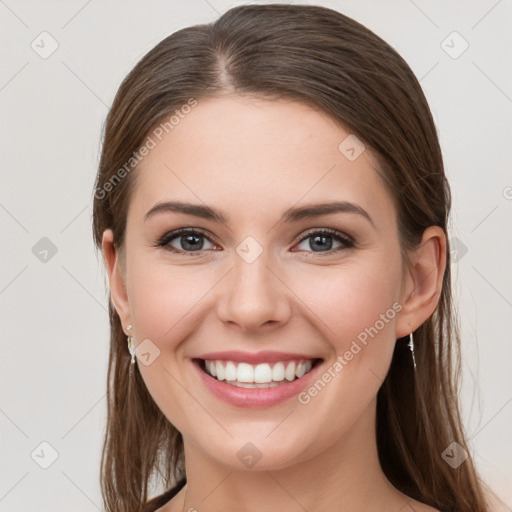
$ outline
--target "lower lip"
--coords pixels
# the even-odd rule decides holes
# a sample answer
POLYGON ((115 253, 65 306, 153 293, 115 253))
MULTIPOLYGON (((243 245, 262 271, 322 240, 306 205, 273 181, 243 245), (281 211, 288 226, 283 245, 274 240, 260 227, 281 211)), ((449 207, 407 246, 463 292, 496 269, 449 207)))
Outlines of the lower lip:
POLYGON ((305 388, 318 372, 322 362, 318 363, 306 374, 302 377, 274 387, 264 388, 243 388, 234 386, 218 380, 214 378, 202 370, 199 361, 193 360, 193 365, 199 373, 203 383, 217 398, 231 405, 248 408, 273 406, 299 394, 305 388))

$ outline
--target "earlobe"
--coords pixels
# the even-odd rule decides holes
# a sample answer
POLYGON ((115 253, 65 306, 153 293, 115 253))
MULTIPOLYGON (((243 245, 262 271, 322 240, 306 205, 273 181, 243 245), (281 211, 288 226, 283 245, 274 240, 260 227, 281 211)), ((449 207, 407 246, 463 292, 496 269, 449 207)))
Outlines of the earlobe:
POLYGON ((126 289, 125 279, 121 268, 120 255, 116 250, 113 240, 113 233, 111 229, 108 229, 103 232, 102 243, 102 249, 105 266, 109 280, 111 300, 120 318, 122 325, 126 328, 131 322, 126 289))
POLYGON ((407 284, 404 288, 401 302, 403 307, 398 318, 396 328, 396 338, 404 337, 415 330, 432 315, 438 303, 446 267, 446 236, 443 229, 437 226, 431 226, 425 230, 419 247, 410 255, 410 264, 407 270, 407 284))

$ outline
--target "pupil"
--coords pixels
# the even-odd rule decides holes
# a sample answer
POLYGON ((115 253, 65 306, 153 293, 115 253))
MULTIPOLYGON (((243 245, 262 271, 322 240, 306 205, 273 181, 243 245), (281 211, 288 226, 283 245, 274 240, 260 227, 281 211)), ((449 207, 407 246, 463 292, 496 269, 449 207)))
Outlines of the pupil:
POLYGON ((314 249, 313 243, 314 244, 321 244, 318 246, 321 252, 322 251, 330 250, 332 246, 332 238, 329 236, 322 236, 318 235, 313 237, 313 241, 314 242, 310 241, 310 249, 314 249), (327 239, 330 243, 325 243, 327 239))
POLYGON ((181 237, 182 247, 187 250, 189 249, 196 250, 200 250, 202 247, 202 241, 199 236, 188 234, 190 235, 185 235, 181 237))

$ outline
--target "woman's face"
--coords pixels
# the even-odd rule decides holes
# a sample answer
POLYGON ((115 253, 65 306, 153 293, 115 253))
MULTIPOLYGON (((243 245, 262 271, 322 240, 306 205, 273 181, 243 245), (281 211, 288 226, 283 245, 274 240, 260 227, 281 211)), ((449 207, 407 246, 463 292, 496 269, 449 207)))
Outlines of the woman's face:
POLYGON ((377 160, 348 132, 339 127, 325 114, 300 103, 228 96, 200 101, 166 133, 151 136, 157 144, 141 162, 127 218, 126 241, 126 296, 111 282, 113 298, 125 326, 132 323, 140 372, 156 404, 184 437, 186 450, 194 450, 208 460, 236 468, 250 468, 256 459, 258 469, 275 469, 303 461, 339 443, 357 443, 372 432, 376 395, 388 369, 396 339, 412 331, 400 315, 405 275, 400 256, 396 214, 391 198, 375 169, 377 160), (213 362, 217 376, 229 362, 228 378, 247 382, 259 379, 261 387, 248 388, 221 382, 201 369, 203 358, 213 362), (293 381, 291 362, 322 360, 301 378, 293 381), (187 205, 188 213, 172 207, 153 210, 155 206, 173 202, 187 205), (321 212, 321 205, 337 203, 339 208, 321 212), (169 234, 184 228, 191 233, 169 234), (278 382, 267 388, 268 377, 278 382))

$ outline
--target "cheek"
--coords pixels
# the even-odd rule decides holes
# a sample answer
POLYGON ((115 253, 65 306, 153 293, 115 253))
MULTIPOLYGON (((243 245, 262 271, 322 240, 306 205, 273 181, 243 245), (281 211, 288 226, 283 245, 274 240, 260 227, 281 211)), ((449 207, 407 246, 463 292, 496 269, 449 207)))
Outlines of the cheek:
POLYGON ((309 283, 303 290, 310 298, 308 305, 318 317, 315 326, 320 329, 333 354, 318 380, 303 392, 299 398, 305 412, 314 409, 319 418, 330 417, 328 429, 321 420, 317 425, 317 437, 331 442, 343 432, 348 431, 375 397, 389 368, 396 340, 394 329, 395 319, 402 307, 399 303, 400 269, 389 259, 379 257, 363 259, 343 268, 339 267, 327 276, 309 283))
POLYGON ((161 261, 156 262, 150 258, 141 260, 133 263, 129 284, 128 294, 130 298, 130 305, 139 338, 149 338, 157 344, 170 343, 173 339, 177 340, 181 339, 181 334, 192 328, 189 322, 193 321, 195 308, 200 307, 200 301, 215 284, 214 272, 198 272, 196 265, 171 265, 161 261))
POLYGON ((180 431, 190 429, 187 418, 194 418, 201 414, 194 400, 189 400, 189 396, 182 390, 187 377, 187 369, 180 364, 182 341, 187 338, 196 327, 200 327, 200 315, 195 314, 201 309, 201 300, 215 284, 215 272, 199 272, 194 265, 185 266, 169 265, 161 260, 140 257, 138 261, 133 257, 128 292, 138 343, 148 339, 157 347, 153 349, 157 355, 148 366, 138 363, 142 377, 150 394, 157 405, 171 423, 180 431))
POLYGON ((378 339, 381 344, 379 350, 388 350, 394 343, 394 319, 401 308, 397 301, 400 281, 399 269, 390 259, 376 257, 358 261, 344 267, 332 268, 332 272, 326 272, 318 279, 303 282, 304 296, 308 297, 309 306, 317 315, 324 327, 323 332, 339 356, 349 349, 354 340, 359 340, 362 345, 370 347, 369 341, 378 339))

